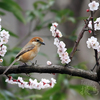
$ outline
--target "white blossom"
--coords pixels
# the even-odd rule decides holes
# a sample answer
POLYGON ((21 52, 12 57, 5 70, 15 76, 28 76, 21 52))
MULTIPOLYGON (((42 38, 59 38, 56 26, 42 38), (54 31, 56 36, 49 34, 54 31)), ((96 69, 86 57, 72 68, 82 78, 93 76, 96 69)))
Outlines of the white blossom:
POLYGON ((54 38, 54 46, 55 44, 58 48, 59 45, 59 41, 60 42, 58 38, 54 38))
POLYGON ((93 35, 90 39, 89 37, 87 42, 86 40, 87 47, 90 48, 97 49, 98 45, 99 47, 99 42, 97 42, 97 37, 96 39, 93 35))
POLYGON ((53 78, 51 78, 51 82, 56 83, 56 80, 53 78))
POLYGON ((0 36, 4 37, 8 39, 9 39, 9 35, 10 36, 8 31, 3 30, 0 32, 0 36))
POLYGON ((52 36, 55 37, 56 37, 56 31, 55 33, 56 29, 55 26, 51 26, 50 29, 51 33, 52 31, 52 36))
POLYGON ((52 65, 52 62, 51 61, 47 61, 47 65, 52 65))
POLYGON ((13 80, 6 79, 7 80, 4 80, 10 84, 14 84, 13 80))
POLYGON ((65 48, 60 49, 62 48, 58 48, 57 53, 59 54, 59 58, 60 57, 64 54, 67 49, 65 48))
POLYGON ((47 79, 42 78, 41 81, 42 82, 46 83, 50 83, 51 82, 47 79))
POLYGON ((54 85, 55 83, 56 85, 56 80, 53 78, 51 78, 51 86, 53 89, 54 85))
POLYGON ((1 48, 1 49, 3 52, 7 52, 7 48, 4 44, 1 48))
POLYGON ((59 48, 65 48, 66 45, 65 44, 63 41, 60 41, 58 49, 59 48))
POLYGON ((68 55, 66 58, 61 58, 61 63, 64 64, 66 63, 67 65, 71 60, 68 55))
POLYGON ((93 1, 88 4, 88 5, 91 11, 94 11, 98 9, 99 5, 99 3, 95 1, 93 1))
POLYGON ((95 30, 100 30, 100 17, 99 18, 98 17, 94 23, 94 26, 95 30))
POLYGON ((23 78, 22 77, 18 77, 17 81, 23 82, 23 78))
POLYGON ((44 84, 42 88, 45 89, 46 88, 50 88, 50 85, 49 84, 45 84, 45 86, 44 84))
POLYGON ((51 24, 54 26, 57 27, 58 25, 59 24, 55 22, 51 24))
POLYGON ((97 48, 97 50, 100 54, 100 44, 97 48))
POLYGON ((4 56, 6 52, 0 51, 0 56, 4 57, 4 56))
POLYGON ((4 44, 6 44, 8 41, 8 39, 4 37, 1 38, 1 43, 4 44))
POLYGON ((57 28, 56 33, 56 37, 62 37, 62 34, 57 28))
POLYGON ((92 29, 92 21, 89 21, 88 27, 91 29, 92 29))

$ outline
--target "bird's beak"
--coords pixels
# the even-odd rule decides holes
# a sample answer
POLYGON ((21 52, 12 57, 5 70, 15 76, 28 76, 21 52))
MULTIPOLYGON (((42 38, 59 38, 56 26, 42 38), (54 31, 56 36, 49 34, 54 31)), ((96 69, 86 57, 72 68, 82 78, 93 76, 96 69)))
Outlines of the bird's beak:
POLYGON ((45 45, 45 43, 40 41, 39 42, 43 45, 45 45))

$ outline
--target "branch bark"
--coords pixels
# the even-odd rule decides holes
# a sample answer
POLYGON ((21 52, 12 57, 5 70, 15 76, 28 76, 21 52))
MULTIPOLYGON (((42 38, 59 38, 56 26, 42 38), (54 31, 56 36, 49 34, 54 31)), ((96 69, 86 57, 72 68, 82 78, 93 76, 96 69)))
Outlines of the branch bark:
POLYGON ((90 15, 87 21, 79 34, 77 39, 73 47, 73 49, 70 55, 70 59, 72 59, 77 49, 77 47, 84 34, 85 30, 86 27, 87 29, 87 26, 91 18, 91 17, 90 15))
MULTIPOLYGON (((59 65, 53 65, 49 66, 45 65, 39 65, 33 66, 35 65, 27 66, 27 67, 24 65, 21 66, 13 65, 11 69, 9 69, 9 71, 5 74, 13 74, 24 73, 28 73, 26 74, 31 73, 51 73, 49 74, 53 73, 68 74, 69 75, 76 76, 84 78, 95 81, 96 82, 98 82, 99 81, 96 73, 91 71, 87 71, 80 69, 74 68, 71 66, 66 67, 59 65)), ((0 66, 0 75, 2 75, 2 74, 7 67, 6 66, 2 66, 1 68, 0 66)))

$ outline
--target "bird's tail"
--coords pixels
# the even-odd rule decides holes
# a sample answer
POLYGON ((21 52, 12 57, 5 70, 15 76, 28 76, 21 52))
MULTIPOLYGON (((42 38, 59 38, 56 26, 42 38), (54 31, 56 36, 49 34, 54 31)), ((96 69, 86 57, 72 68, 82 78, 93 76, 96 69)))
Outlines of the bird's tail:
POLYGON ((11 66, 7 66, 9 67, 2 73, 4 74, 9 70, 16 61, 18 61, 18 59, 16 59, 9 65, 11 66))

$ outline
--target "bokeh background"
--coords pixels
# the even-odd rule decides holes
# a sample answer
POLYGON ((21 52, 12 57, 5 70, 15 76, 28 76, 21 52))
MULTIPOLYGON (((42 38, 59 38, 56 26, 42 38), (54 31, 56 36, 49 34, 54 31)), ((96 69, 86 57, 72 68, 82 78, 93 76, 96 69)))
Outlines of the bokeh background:
MULTIPOLYGON (((14 59, 16 55, 20 50, 29 40, 35 36, 39 36, 43 38, 46 45, 41 47, 40 51, 38 55, 33 61, 33 63, 36 59, 38 62, 36 63, 46 65, 46 63, 49 59, 53 64, 61 64, 59 58, 57 54, 57 50, 56 46, 53 45, 54 39, 50 31, 50 26, 52 22, 58 22, 59 24, 58 29, 62 32, 63 36, 64 37, 60 39, 65 42, 69 53, 71 52, 72 48, 77 37, 81 30, 84 25, 84 19, 85 19, 91 14, 85 10, 88 9, 88 4, 91 0, 0 0, 0 16, 2 20, 1 24, 3 28, 9 31, 10 35, 11 35, 7 46, 8 46, 8 51, 4 58, 4 62, 0 65, 8 66, 14 59)), ((43 74, 35 73, 30 75, 32 76, 30 77, 40 80, 41 78, 45 78, 49 79, 53 76, 57 81, 57 83, 54 88, 50 89, 42 90, 37 90, 21 89, 16 86, 17 85, 12 85, 5 83, 5 81, 6 77, 2 76, 0 76, 0 100, 74 100, 87 100, 99 100, 100 96, 100 89, 97 83, 81 78, 67 75, 57 74, 56 75, 50 74, 43 74)), ((86 47, 86 43, 87 39, 92 35, 87 32, 86 31, 78 47, 79 51, 77 51, 75 55, 71 64, 72 66, 86 70, 91 70, 91 69, 95 64, 94 52, 86 47)), ((30 78, 24 74, 20 74, 18 75, 11 75, 15 78, 19 77, 17 76, 22 76, 26 81, 30 78)), ((95 15, 95 18, 100 16, 99 10, 95 15)), ((19 62, 15 64, 23 64, 19 62)), ((99 39, 99 35, 98 33, 98 37, 99 39)))

